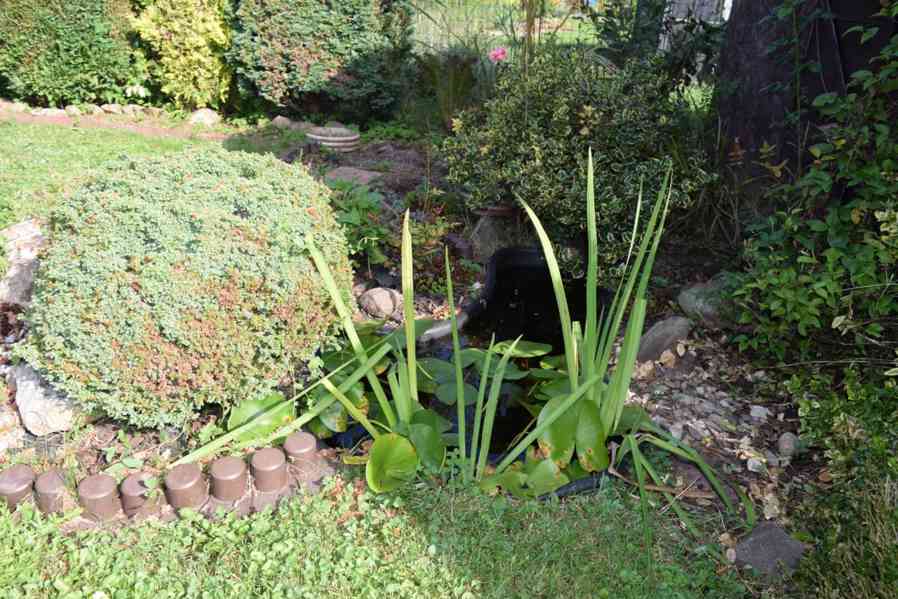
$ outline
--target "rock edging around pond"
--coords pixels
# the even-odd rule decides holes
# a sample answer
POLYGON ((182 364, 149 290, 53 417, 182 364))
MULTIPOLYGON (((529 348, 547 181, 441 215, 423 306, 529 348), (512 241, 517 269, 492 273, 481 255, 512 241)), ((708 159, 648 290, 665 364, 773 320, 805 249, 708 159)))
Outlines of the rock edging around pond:
POLYGON ((84 530, 102 526, 120 526, 150 518, 173 521, 187 509, 213 519, 229 512, 242 516, 276 508, 283 499, 299 494, 313 494, 319 491, 323 481, 336 473, 335 465, 320 449, 316 438, 308 432, 297 432, 288 436, 282 448, 268 447, 256 450, 248 460, 233 456, 220 457, 212 462, 206 474, 198 463, 177 464, 165 474, 163 484, 151 472, 139 471, 130 474, 120 482, 108 474, 96 474, 79 481, 74 489, 67 485, 64 475, 58 470, 50 470, 39 475, 30 466, 23 464, 14 465, 0 472, 0 498, 12 512, 21 504, 32 500, 43 514, 66 514, 76 507, 81 507, 81 514, 65 523, 65 527, 74 530, 84 530))

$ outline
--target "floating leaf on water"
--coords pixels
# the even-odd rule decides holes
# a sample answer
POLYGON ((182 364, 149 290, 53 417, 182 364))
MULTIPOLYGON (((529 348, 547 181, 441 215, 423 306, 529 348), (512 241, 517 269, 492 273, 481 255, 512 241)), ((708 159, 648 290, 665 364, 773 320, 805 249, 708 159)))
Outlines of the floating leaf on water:
MULTIPOLYGON (((547 344, 540 343, 521 340, 515 346, 514 350, 511 354, 511 358, 531 358, 544 356, 552 351, 552 346, 547 344)), ((504 341, 494 345, 494 352, 501 355, 505 353, 512 344, 512 341, 504 341)))
MULTIPOLYGON (((442 383, 437 389, 435 394, 438 400, 447 405, 453 405, 457 402, 456 387, 455 381, 451 382, 442 383)), ((472 405, 476 402, 478 390, 470 384, 465 383, 463 387, 464 391, 465 405, 472 405)))
POLYGON ((419 461, 414 447, 409 440, 395 433, 383 434, 375 440, 369 453, 369 458, 366 468, 366 479, 369 486, 372 490, 379 493, 393 490, 412 479, 416 474, 419 461))

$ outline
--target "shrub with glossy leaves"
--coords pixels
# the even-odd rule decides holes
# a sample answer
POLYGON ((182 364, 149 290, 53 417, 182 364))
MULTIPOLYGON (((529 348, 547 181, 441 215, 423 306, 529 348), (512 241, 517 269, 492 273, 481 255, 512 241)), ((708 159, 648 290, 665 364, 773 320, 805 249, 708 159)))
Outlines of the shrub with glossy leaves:
POLYGON ((409 8, 404 0, 240 0, 236 7, 233 46, 230 55, 238 74, 266 99, 279 106, 300 110, 307 108, 322 97, 339 102, 343 111, 361 117, 384 115, 393 108, 403 92, 401 75, 409 52, 409 8))
POLYGON ((142 77, 128 40, 130 5, 127 0, 4 0, 0 4, 0 80, 4 80, 7 91, 17 98, 53 105, 84 102, 111 102, 123 99, 125 86, 142 83, 142 77))
POLYGON ((205 149, 149 159, 122 159, 93 174, 84 186, 70 195, 53 214, 50 221, 51 242, 38 272, 33 305, 26 315, 32 331, 16 353, 44 373, 50 382, 86 407, 140 426, 184 425, 207 403, 227 407, 269 389, 307 363, 314 365, 317 349, 329 340, 335 320, 328 296, 303 244, 309 233, 330 264, 341 290, 347 290, 352 282, 345 240, 329 206, 329 192, 301 168, 289 166, 273 158, 205 149))
POLYGON ((147 6, 133 22, 135 30, 151 49, 156 59, 152 64, 151 71, 155 78, 161 85, 161 91, 169 96, 180 106, 191 108, 211 106, 216 107, 226 102, 232 79, 232 73, 225 61, 225 54, 230 44, 230 29, 228 19, 229 4, 224 0, 156 0, 147 6))
POLYGON ((600 271, 605 271, 627 254, 641 181, 645 183, 644 197, 649 211, 670 166, 670 156, 676 157, 672 205, 684 206, 690 203, 690 193, 710 178, 703 169, 700 145, 685 143, 674 132, 678 107, 671 93, 671 82, 661 77, 656 64, 634 62, 617 69, 590 49, 547 45, 534 55, 528 66, 511 62, 498 72, 495 96, 481 108, 464 112, 452 122, 455 135, 445 142, 451 182, 464 186, 469 192, 468 208, 476 209, 493 204, 510 204, 520 197, 534 209, 554 240, 572 240, 587 229, 581 203, 585 193, 587 149, 592 148, 595 161, 597 218, 600 247, 600 271))

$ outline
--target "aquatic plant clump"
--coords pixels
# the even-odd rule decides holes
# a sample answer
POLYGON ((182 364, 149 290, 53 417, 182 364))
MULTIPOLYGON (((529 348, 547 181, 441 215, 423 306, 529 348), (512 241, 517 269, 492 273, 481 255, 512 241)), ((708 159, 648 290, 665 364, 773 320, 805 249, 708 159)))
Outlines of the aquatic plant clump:
POLYGON ((94 173, 83 187, 71 194, 52 215, 49 224, 51 241, 39 269, 32 306, 26 316, 32 332, 15 353, 41 371, 52 384, 86 407, 139 426, 184 425, 207 403, 229 407, 248 397, 269 389, 304 364, 312 363, 320 346, 329 341, 336 318, 321 280, 306 251, 305 240, 311 238, 329 263, 340 290, 348 295, 352 279, 345 238, 328 204, 329 192, 304 170, 264 157, 215 149, 137 160, 123 158, 94 173))

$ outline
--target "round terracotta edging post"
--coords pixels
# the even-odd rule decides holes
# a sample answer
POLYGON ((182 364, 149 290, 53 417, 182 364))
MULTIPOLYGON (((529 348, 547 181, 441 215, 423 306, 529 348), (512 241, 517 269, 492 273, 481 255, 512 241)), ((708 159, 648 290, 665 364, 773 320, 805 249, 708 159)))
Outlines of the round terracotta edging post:
POLYGON ((200 509, 208 500, 208 487, 199 466, 193 462, 176 466, 165 477, 166 496, 169 503, 176 510, 184 508, 200 509))
POLYGON ((255 452, 251 460, 252 472, 256 489, 261 492, 266 493, 279 492, 287 486, 288 478, 286 459, 283 450, 276 448, 264 448, 255 452))
POLYGON ((246 464, 242 459, 228 456, 220 458, 213 462, 210 471, 213 498, 223 502, 236 502, 246 494, 248 475, 246 464))
POLYGON ((29 466, 21 464, 17 464, 6 469, 0 475, 0 498, 5 500, 10 511, 15 510, 16 506, 31 494, 35 478, 34 470, 29 466))
POLYGON ((107 521, 113 519, 118 513, 121 507, 116 480, 110 476, 102 474, 96 474, 81 481, 78 487, 79 501, 89 518, 100 521, 107 521))
POLYGON ((63 501, 65 494, 65 482, 61 473, 57 470, 50 470, 37 477, 34 486, 37 505, 41 512, 48 514, 52 513, 58 514, 63 512, 63 501))
POLYGON ((158 505, 159 501, 158 495, 149 495, 154 490, 147 486, 146 481, 153 478, 152 474, 145 472, 137 472, 131 474, 123 480, 120 487, 122 507, 127 517, 133 517, 152 510, 158 505))

